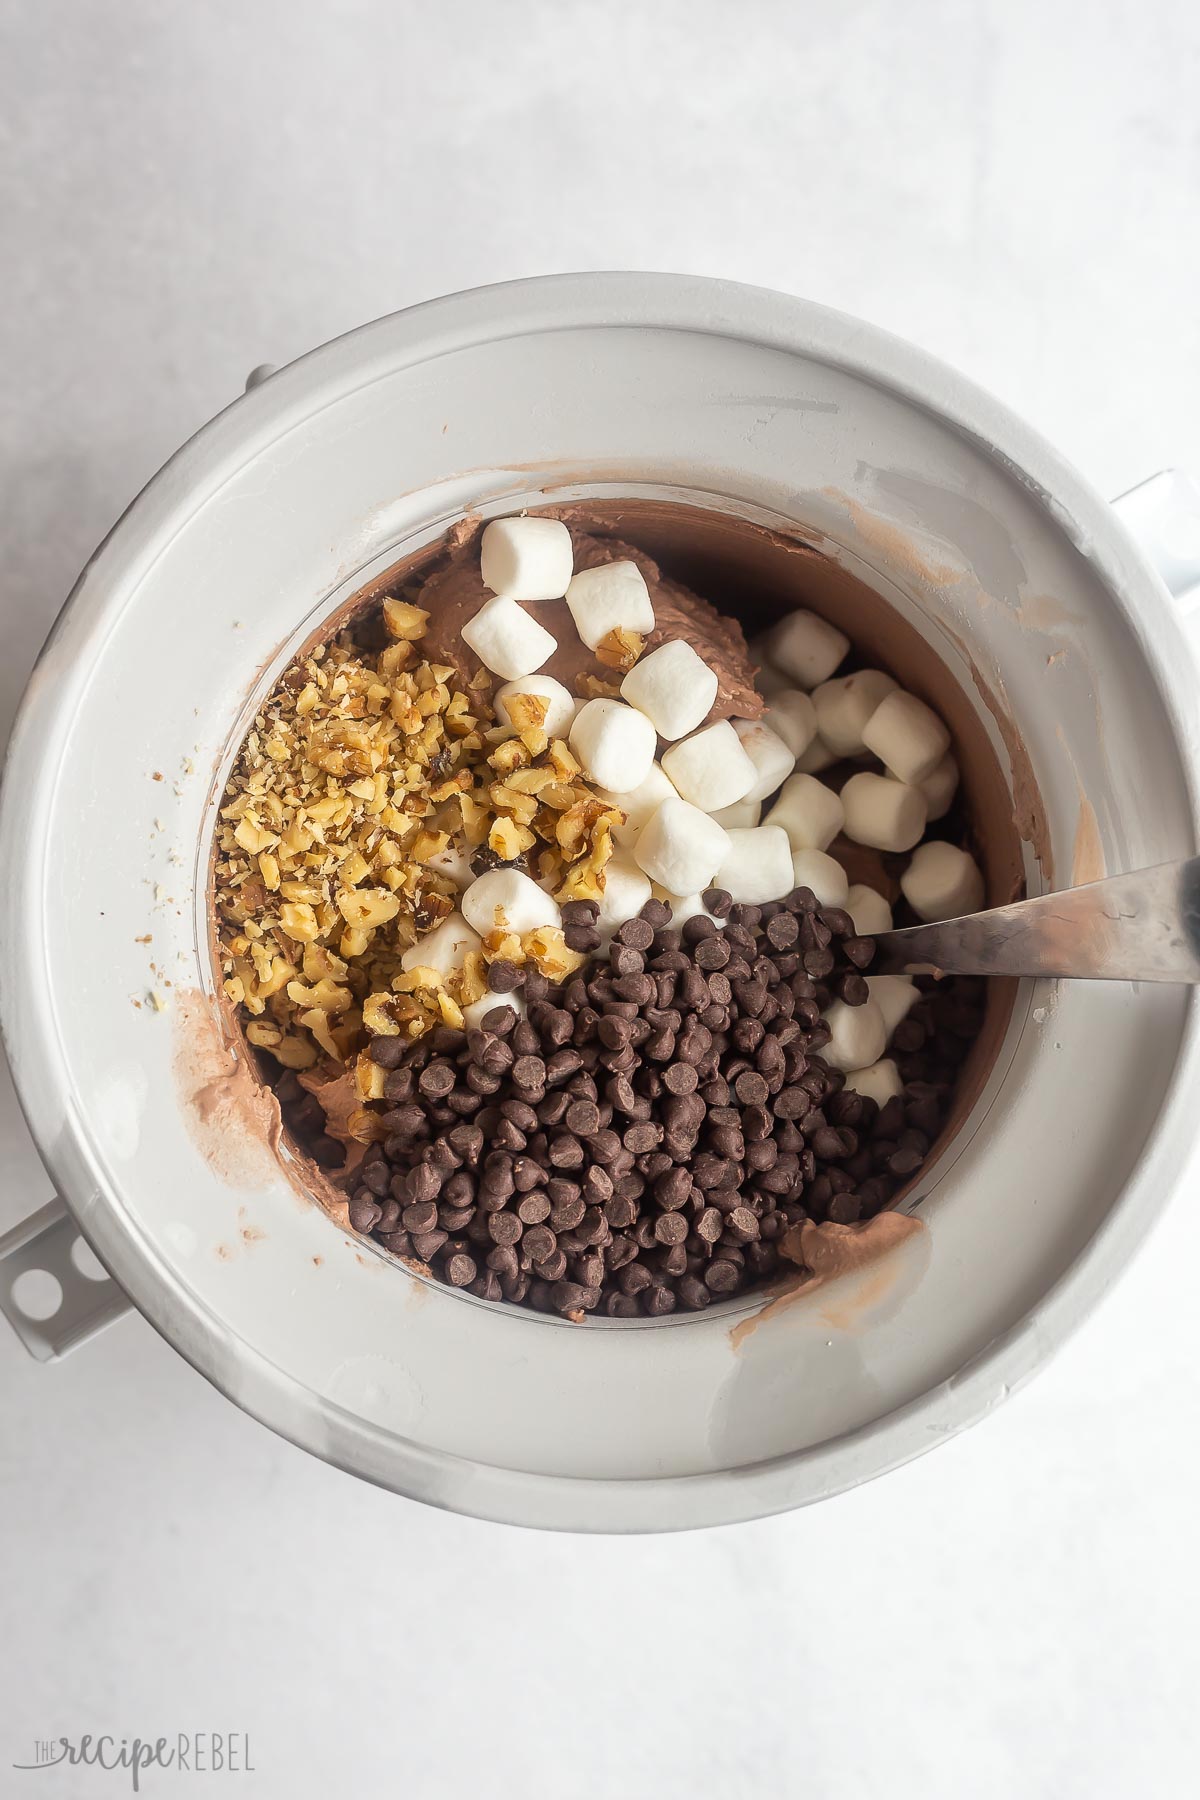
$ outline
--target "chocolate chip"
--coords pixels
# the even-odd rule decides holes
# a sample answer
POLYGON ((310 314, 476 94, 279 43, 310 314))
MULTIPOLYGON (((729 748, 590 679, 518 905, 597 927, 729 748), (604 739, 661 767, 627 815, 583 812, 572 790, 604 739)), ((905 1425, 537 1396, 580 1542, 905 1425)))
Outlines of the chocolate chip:
POLYGON ((591 1100, 576 1100, 568 1108, 565 1118, 565 1123, 568 1131, 582 1137, 588 1136, 600 1128, 600 1116, 598 1106, 591 1100))
POLYGON ((554 1283, 551 1296, 553 1307, 561 1313, 582 1310, 585 1292, 584 1286, 579 1283, 565 1280, 559 1280, 554 1283))
POLYGON ((606 1243, 610 1235, 610 1229, 600 1206, 594 1203, 587 1205, 583 1219, 575 1229, 575 1235, 583 1245, 596 1245, 606 1243))
POLYGON ((621 1051, 630 1043, 633 1033, 632 1022, 624 1017, 614 1016, 606 1016, 599 1021, 597 1032, 600 1041, 606 1048, 616 1051, 621 1051))
POLYGON ((654 1198, 659 1206, 668 1210, 675 1210, 683 1207, 691 1196, 693 1184, 692 1177, 686 1167, 672 1167, 657 1178, 654 1183, 654 1198))
MULTIPOLYGON (((578 1137, 569 1131, 555 1133, 550 1142, 548 1150, 549 1161, 556 1169, 575 1169, 581 1167, 585 1159, 584 1149, 578 1137)), ((568 1106, 567 1117, 572 1109, 568 1106)))
POLYGON ((757 1238, 759 1234, 759 1222, 752 1209, 746 1206, 737 1206, 725 1219, 725 1229, 735 1243, 745 1243, 757 1238))
POLYGON ((617 941, 610 947, 609 966, 614 977, 642 974, 645 966, 644 956, 642 952, 622 941, 617 941))
POLYGON ((668 1092, 678 1095, 685 1095, 694 1091, 699 1083, 695 1065, 684 1061, 678 1061, 670 1064, 665 1070, 662 1077, 664 1086, 668 1092))
POLYGON ((682 924, 681 931, 682 942, 690 946, 698 946, 703 940, 715 936, 719 929, 715 922, 703 913, 693 915, 682 924))
MULTIPOLYGON (((731 1165, 738 1163, 744 1154, 745 1146, 743 1137, 739 1128, 733 1124, 717 1124, 709 1133, 709 1141, 715 1154, 731 1165)), ((719 1185, 727 1185, 724 1181, 719 1185)))
POLYGON ((654 1228, 655 1236, 659 1243, 666 1245, 682 1244, 688 1233, 688 1224, 685 1218, 677 1212, 664 1212, 656 1219, 654 1228))
POLYGON ((441 1190, 442 1180, 437 1171, 429 1161, 423 1161, 410 1171, 405 1181, 405 1197, 409 1203, 418 1203, 434 1199, 441 1190))
POLYGON ((799 941, 800 929, 795 915, 784 911, 774 915, 768 922, 765 929, 767 939, 775 949, 783 951, 789 949, 799 941))
POLYGON ((432 1100, 444 1097, 454 1088, 456 1079, 454 1066, 450 1062, 439 1059, 432 1062, 420 1073, 417 1084, 421 1093, 432 1100))
POLYGON ((724 1257, 717 1257, 709 1264, 704 1273, 704 1282, 710 1293, 717 1295, 731 1294, 741 1285, 741 1272, 735 1263, 724 1257))
POLYGON ((518 1055, 512 1066, 511 1079, 519 1096, 529 1093, 540 1094, 545 1087, 547 1070, 546 1064, 540 1055, 529 1053, 518 1055))
POLYGON ((370 1233, 378 1223, 382 1215, 382 1209, 370 1195, 369 1191, 360 1192, 349 1203, 349 1217, 352 1228, 361 1233, 370 1233))
POLYGON ((769 1088, 766 1080, 762 1074, 753 1070, 747 1070, 738 1075, 734 1083, 734 1090, 740 1103, 745 1106, 763 1106, 769 1095, 769 1088))
POLYGON ((517 1243, 523 1233, 523 1225, 519 1215, 506 1211, 502 1211, 490 1214, 487 1221, 490 1237, 499 1246, 512 1246, 517 1243))
POLYGON ((924 1159, 923 1154, 915 1149, 904 1148, 898 1150, 888 1158, 887 1165, 889 1172, 896 1177, 903 1178, 915 1172, 924 1159))
POLYGON ((719 1240, 725 1228, 725 1215, 716 1206, 706 1206, 696 1218, 694 1229, 705 1243, 714 1244, 719 1240))
POLYGON ((707 973, 718 972, 728 965, 731 955, 730 947, 720 933, 707 937, 697 944, 695 952, 695 960, 697 968, 707 973))
POLYGON ((621 1269, 618 1278, 618 1285, 623 1294, 633 1296, 643 1292, 651 1286, 653 1278, 649 1269, 641 1261, 633 1261, 621 1269))
POLYGON ((414 1203, 404 1207, 401 1216, 404 1228, 412 1233, 426 1233, 434 1230, 438 1222, 438 1208, 435 1202, 431 1200, 414 1203))
POLYGON ((549 1215, 551 1226, 555 1232, 573 1230, 583 1221, 587 1208, 587 1204, 580 1193, 555 1202, 549 1215))
MULTIPOLYGON (((615 935, 616 939, 621 945, 644 953, 651 948, 654 942, 655 924, 645 916, 646 912, 644 907, 642 916, 625 922, 620 926, 615 935)), ((647 903, 647 907, 656 905, 653 901, 647 903)))
POLYGON ((638 1214, 638 1200, 632 1196, 615 1192, 604 1204, 604 1215, 610 1229, 614 1231, 628 1227, 634 1223, 638 1214))
MULTIPOLYGON (((594 963, 560 988, 530 966, 525 971, 526 1019, 499 1004, 468 1034, 441 1025, 421 1041, 373 1039, 370 1053, 384 1071, 383 1138, 358 1168, 350 1203, 352 1224, 397 1254, 422 1256, 438 1276, 477 1295, 582 1316, 597 1309, 614 1318, 698 1308, 776 1270, 781 1232, 805 1217, 847 1222, 879 1212, 923 1161, 940 1131, 957 1070, 981 1015, 983 985, 950 982, 926 994, 891 1039, 906 1093, 881 1109, 852 1091, 820 1056, 830 1037, 821 1015, 834 997, 860 1005, 874 941, 858 938, 844 909, 822 907, 800 889, 784 903, 737 907, 710 889, 711 913, 728 921, 724 932, 702 914, 674 929, 665 903, 653 902, 618 932, 607 961, 594 963)), ((322 1111, 291 1076, 277 1084, 307 1142, 322 1132, 322 1111)), ((562 920, 586 952, 596 934, 594 904, 568 902, 562 920)), ((493 992, 508 992, 522 972, 502 960, 490 966, 493 992)), ((344 1146, 322 1138, 332 1165, 344 1161, 344 1146)))
POLYGON ((386 1196, 390 1190, 391 1171, 387 1162, 382 1159, 376 1162, 365 1162, 360 1172, 360 1180, 372 1195, 378 1198, 386 1196))
POLYGON ((541 1261, 552 1254, 556 1246, 555 1233, 546 1224, 538 1224, 525 1229, 522 1240, 522 1256, 532 1262, 541 1261))

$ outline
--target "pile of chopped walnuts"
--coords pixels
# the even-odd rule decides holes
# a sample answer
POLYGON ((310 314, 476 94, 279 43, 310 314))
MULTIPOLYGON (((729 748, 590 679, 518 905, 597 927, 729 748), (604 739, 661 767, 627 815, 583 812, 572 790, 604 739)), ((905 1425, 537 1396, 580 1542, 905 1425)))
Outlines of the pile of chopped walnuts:
MULTIPOLYGON (((247 1039, 288 1069, 305 1070, 323 1058, 351 1062, 369 1034, 418 1036, 438 1023, 462 1026, 462 1008, 486 993, 488 961, 533 962, 546 976, 561 981, 584 960, 566 947, 561 930, 544 927, 520 937, 496 931, 450 975, 419 966, 403 969, 401 957, 454 911, 461 883, 486 867, 517 860, 561 900, 599 897, 621 812, 594 794, 567 744, 543 731, 547 703, 538 695, 519 696, 508 703, 512 729, 495 725, 486 671, 461 692, 449 667, 420 660, 418 646, 429 616, 410 602, 388 598, 381 607, 390 642, 378 653, 356 646, 352 631, 298 659, 280 679, 243 744, 224 793, 214 855, 215 900, 225 994, 248 1015, 247 1039)), ((359 1092, 369 1100, 382 1071, 363 1057, 358 1068, 359 1092)))

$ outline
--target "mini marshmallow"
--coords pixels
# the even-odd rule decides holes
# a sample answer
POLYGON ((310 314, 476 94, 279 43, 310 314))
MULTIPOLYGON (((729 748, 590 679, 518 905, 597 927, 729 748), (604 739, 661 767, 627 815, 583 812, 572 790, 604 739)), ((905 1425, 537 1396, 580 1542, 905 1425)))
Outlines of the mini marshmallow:
POLYGON ((563 598, 573 574, 573 550, 569 530, 561 521, 541 518, 515 517, 490 521, 482 533, 480 566, 483 582, 494 594, 517 601, 536 601, 563 598))
POLYGON ((767 661, 763 660, 754 678, 754 685, 759 694, 767 700, 782 691, 790 688, 793 684, 791 678, 767 661))
POLYGON ((706 812, 714 812, 747 797, 757 779, 757 770, 728 721, 720 721, 673 745, 662 757, 663 770, 683 798, 706 812))
POLYGON ((638 835, 633 852, 636 863, 652 880, 673 893, 689 894, 707 888, 728 855, 730 839, 725 830, 702 811, 675 795, 663 801, 638 835))
POLYGON ((984 880, 975 859, 968 853, 947 842, 932 841, 922 844, 916 851, 899 881, 904 895, 920 919, 928 922, 944 920, 979 911, 984 904, 984 880))
POLYGON ((952 753, 947 753, 928 777, 919 783, 927 804, 927 822, 933 822, 942 818, 950 808, 959 783, 959 767, 952 753))
POLYGON ((762 640, 767 659, 805 689, 812 689, 833 675, 850 648, 850 641, 842 632, 815 613, 802 610, 790 614, 769 631, 762 640))
POLYGON ((625 629, 646 637, 654 630, 654 614, 646 582, 636 564, 626 560, 608 563, 574 574, 566 591, 566 601, 581 639, 592 650, 614 629, 625 629))
POLYGON ((798 758, 796 766, 798 772, 810 774, 818 774, 831 766, 839 760, 817 734, 812 739, 807 748, 798 758))
POLYGON ((475 653, 486 668, 510 680, 527 676, 542 666, 558 647, 555 638, 512 599, 497 597, 487 602, 461 629, 461 637, 475 653))
POLYGON ((678 739, 693 731, 704 722, 716 698, 719 678, 684 639, 675 639, 661 645, 640 659, 623 679, 620 691, 623 698, 650 718, 660 736, 668 740, 678 739))
POLYGON ((703 916, 711 920, 718 929, 724 929, 727 920, 716 916, 705 906, 702 895, 698 893, 688 896, 678 896, 660 888, 655 891, 654 897, 664 900, 672 909, 671 929, 679 929, 690 917, 703 916))
POLYGON ((493 869, 477 878, 461 896, 461 909, 466 922, 483 937, 498 929, 522 935, 540 926, 558 927, 561 922, 560 910, 554 898, 523 872, 511 867, 493 869))
POLYGON ((812 891, 820 905, 844 908, 848 897, 848 879, 842 866, 832 857, 821 851, 810 849, 799 849, 791 853, 792 876, 791 887, 807 887, 812 891))
POLYGON ((738 828, 747 828, 757 826, 761 820, 762 808, 761 801, 747 798, 714 812, 711 816, 727 830, 738 828))
POLYGON ((850 757, 862 754, 864 747, 863 731, 882 702, 896 687, 893 678, 882 671, 870 669, 856 672, 840 679, 826 682, 814 690, 812 697, 816 713, 817 731, 830 750, 840 757, 850 757))
POLYGON ((494 706, 500 720, 516 729, 509 711, 508 702, 519 695, 528 695, 545 700, 548 706, 541 726, 551 738, 566 738, 581 704, 564 685, 551 676, 543 674, 532 674, 519 679, 506 682, 494 693, 494 706))
POLYGON ((877 1004, 869 998, 863 1005, 851 1006, 840 1000, 833 1003, 822 1017, 831 1034, 830 1042, 816 1053, 832 1068, 849 1071, 868 1067, 882 1057, 887 1045, 887 1036, 883 1016, 877 1004))
POLYGON ((751 801, 761 801, 777 790, 791 773, 795 765, 795 754, 772 727, 761 720, 733 719, 732 726, 742 746, 757 770, 757 779, 746 798, 751 801))
POLYGON ((871 999, 878 1007, 882 1016, 889 1042, 897 1027, 920 998, 919 991, 910 977, 894 975, 867 977, 867 983, 871 999))
POLYGON ((728 833, 729 848, 719 868, 715 885, 727 891, 735 903, 758 904, 781 899, 790 894, 794 885, 790 849, 786 834, 780 827, 761 826, 733 830, 728 833))
POLYGON ((653 724, 643 713, 615 699, 595 698, 582 706, 571 728, 569 742, 586 775, 599 786, 617 795, 637 788, 648 776, 653 765, 657 740, 653 724))
POLYGON ((674 786, 663 772, 660 764, 655 762, 642 782, 632 789, 621 793, 598 789, 599 797, 626 813, 626 823, 613 828, 612 835, 615 845, 631 847, 644 826, 663 801, 676 795, 674 786))
POLYGON ((651 884, 648 878, 633 862, 622 857, 612 857, 602 871, 604 885, 599 897, 599 911, 597 927, 606 943, 620 926, 636 916, 651 897, 651 884))
POLYGON ((840 798, 832 789, 810 774, 796 773, 786 781, 778 799, 767 815, 766 823, 780 825, 786 831, 793 849, 825 850, 843 828, 844 812, 840 798))
POLYGON ((426 860, 425 866, 450 880, 460 888, 468 886, 475 879, 469 858, 463 849, 452 843, 426 860))
POLYGON ((881 850, 895 852, 911 850, 919 841, 926 823, 925 799, 920 790, 888 777, 864 771, 851 777, 840 793, 845 816, 844 832, 853 841, 881 850))
POLYGON ((869 936, 892 930, 893 926, 892 909, 883 895, 864 884, 855 884, 850 887, 845 905, 853 920, 858 935, 869 936))
POLYGON ((419 938, 417 942, 402 953, 400 960, 402 969, 431 968, 444 976, 461 968, 468 952, 479 951, 482 945, 480 936, 466 922, 461 914, 454 912, 440 924, 419 938))
POLYGON ((903 1087, 896 1064, 890 1058, 879 1060, 867 1067, 849 1072, 846 1076, 846 1088, 875 1101, 881 1109, 891 1098, 902 1095, 903 1087))
POLYGON ((526 1017, 526 1005, 519 992, 498 993, 490 991, 462 1008, 464 1023, 467 1030, 479 1029, 483 1019, 490 1012, 501 1007, 510 1007, 519 1019, 526 1017))
POLYGON ((816 734, 817 724, 815 708, 809 695, 796 688, 790 688, 774 695, 762 716, 762 722, 782 740, 794 757, 802 757, 816 734))
POLYGON ((879 758, 890 772, 902 781, 918 786, 930 776, 948 750, 951 736, 942 721, 933 710, 913 694, 897 688, 884 697, 862 730, 862 741, 866 749, 879 758))

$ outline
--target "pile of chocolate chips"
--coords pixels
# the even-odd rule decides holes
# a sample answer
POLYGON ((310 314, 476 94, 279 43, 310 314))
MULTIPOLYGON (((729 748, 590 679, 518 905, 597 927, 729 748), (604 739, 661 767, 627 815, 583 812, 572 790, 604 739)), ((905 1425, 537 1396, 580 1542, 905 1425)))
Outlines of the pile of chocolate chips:
MULTIPOLYGON (((942 1127, 960 1064, 982 1020, 982 983, 948 982, 924 996, 894 1033, 891 1049, 906 1087, 883 1107, 851 1090, 819 1054, 830 1037, 820 1015, 835 998, 861 1005, 874 948, 841 909, 823 907, 802 887, 781 903, 733 906, 727 893, 710 889, 704 903, 726 928, 699 914, 674 930, 668 905, 653 900, 619 930, 609 952, 559 988, 532 970, 522 978, 525 1019, 502 1000, 469 1032, 439 1028, 417 1042, 374 1038, 368 1053, 386 1069, 386 1139, 370 1147, 349 1202, 352 1224, 399 1256, 418 1259, 443 1281, 489 1300, 522 1303, 578 1320, 591 1311, 621 1317, 700 1309, 768 1279, 778 1269, 780 1236, 802 1220, 854 1222, 879 1213, 918 1170, 942 1127)), ((573 938, 593 936, 595 909, 579 901, 563 911, 573 938)), ((495 979, 511 988, 521 972, 497 968, 495 979)))

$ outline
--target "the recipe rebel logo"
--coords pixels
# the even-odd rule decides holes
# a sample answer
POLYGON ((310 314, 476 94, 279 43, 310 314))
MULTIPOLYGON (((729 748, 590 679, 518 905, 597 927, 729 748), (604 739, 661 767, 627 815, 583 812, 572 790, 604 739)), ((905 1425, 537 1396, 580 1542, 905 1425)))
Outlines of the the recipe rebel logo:
POLYGON ((33 1760, 13 1762, 12 1768, 23 1773, 64 1766, 116 1773, 125 1772, 133 1794, 141 1791, 141 1775, 154 1768, 186 1774, 239 1774, 255 1772, 248 1733, 197 1732, 148 1739, 86 1734, 73 1738, 62 1736, 35 1740, 33 1760))

